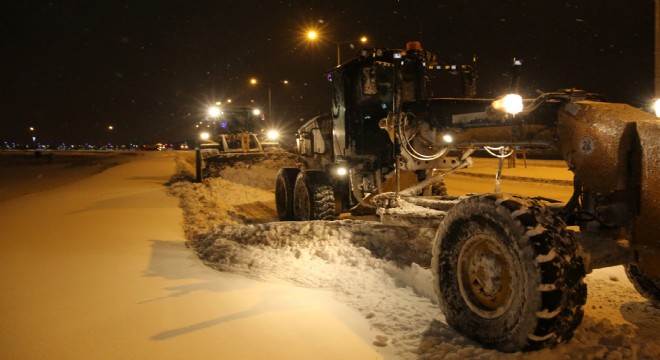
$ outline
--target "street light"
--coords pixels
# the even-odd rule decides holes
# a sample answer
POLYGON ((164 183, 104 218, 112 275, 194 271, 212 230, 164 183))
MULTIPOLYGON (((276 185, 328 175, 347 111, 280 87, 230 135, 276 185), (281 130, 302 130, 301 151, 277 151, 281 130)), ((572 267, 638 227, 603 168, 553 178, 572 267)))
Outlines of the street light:
MULTIPOLYGON (((356 42, 356 40, 354 39, 343 41, 337 41, 330 39, 326 37, 321 37, 316 30, 309 30, 306 34, 307 39, 311 41, 324 40, 332 43, 336 45, 337 49, 337 66, 341 65, 341 45, 356 42)), ((361 36, 359 41, 364 44, 368 42, 368 38, 365 36, 361 36)))
MULTIPOLYGON (((271 84, 269 83, 265 83, 268 89, 268 115, 272 123, 273 120, 274 122, 274 118, 272 110, 272 91, 271 84)), ((249 81, 250 85, 255 86, 259 84, 259 80, 258 79, 253 77, 249 79, 249 81)), ((280 81, 281 84, 287 85, 289 84, 288 80, 285 79, 280 81)))
POLYGON ((37 146, 35 132, 36 131, 34 127, 32 126, 31 125, 28 129, 30 132, 31 136, 30 136, 32 141, 35 148, 35 150, 37 146))

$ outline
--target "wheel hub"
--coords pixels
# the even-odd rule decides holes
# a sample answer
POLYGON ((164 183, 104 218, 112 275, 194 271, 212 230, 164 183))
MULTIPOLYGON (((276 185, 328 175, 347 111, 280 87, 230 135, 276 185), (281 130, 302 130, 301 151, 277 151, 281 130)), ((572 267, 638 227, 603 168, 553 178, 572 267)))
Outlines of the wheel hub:
POLYGON ((511 303, 514 292, 512 287, 515 283, 512 260, 510 255, 497 239, 485 234, 479 234, 470 237, 460 251, 458 265, 458 281, 462 297, 470 309, 484 318, 496 318, 502 315, 511 303))
POLYGON ((311 211, 309 203, 310 202, 309 197, 306 191, 298 191, 296 195, 297 199, 294 201, 295 207, 296 212, 300 220, 306 221, 311 219, 311 211))

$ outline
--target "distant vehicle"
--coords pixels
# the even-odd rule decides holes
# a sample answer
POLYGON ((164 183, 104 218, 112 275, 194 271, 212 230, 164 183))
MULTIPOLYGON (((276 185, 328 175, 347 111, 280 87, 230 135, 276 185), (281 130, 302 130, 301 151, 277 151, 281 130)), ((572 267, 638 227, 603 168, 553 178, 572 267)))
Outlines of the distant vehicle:
POLYGON ((248 106, 225 106, 221 108, 212 107, 209 111, 211 115, 211 110, 215 110, 212 116, 207 117, 206 131, 200 133, 200 138, 206 142, 202 144, 202 148, 211 149, 216 149, 218 153, 260 153, 264 152, 264 148, 273 148, 279 146, 278 138, 280 134, 274 130, 264 130, 264 116, 258 109, 248 106))
POLYGON ((140 148, 141 150, 154 151, 160 151, 165 149, 165 145, 164 145, 161 143, 158 143, 154 144, 143 144, 140 148))

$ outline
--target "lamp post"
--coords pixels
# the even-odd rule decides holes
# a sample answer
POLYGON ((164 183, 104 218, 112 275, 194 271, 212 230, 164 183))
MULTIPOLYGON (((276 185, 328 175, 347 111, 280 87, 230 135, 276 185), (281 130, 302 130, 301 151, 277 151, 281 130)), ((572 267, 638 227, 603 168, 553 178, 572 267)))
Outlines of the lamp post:
POLYGON ((37 139, 35 134, 36 130, 35 127, 31 126, 28 128, 30 135, 30 139, 32 140, 32 144, 36 151, 37 145, 37 139))
POLYGON ((113 142, 114 139, 113 134, 114 127, 113 125, 109 125, 107 126, 108 134, 108 148, 111 150, 116 150, 116 147, 114 143, 113 142))
MULTIPOLYGON (((272 108, 272 87, 271 83, 264 83, 267 87, 268 91, 268 115, 270 119, 271 123, 274 119, 272 108)), ((257 78, 253 77, 251 78, 250 78, 249 82, 251 86, 257 86, 260 82, 257 78)), ((288 80, 281 80, 280 83, 284 85, 288 85, 289 84, 288 80)))
MULTIPOLYGON (((341 65, 341 45, 356 42, 356 40, 354 39, 343 41, 336 41, 325 37, 321 37, 316 30, 309 30, 307 33, 307 39, 311 41, 323 40, 327 41, 336 45, 337 53, 337 66, 341 65)), ((362 36, 358 39, 361 43, 365 44, 368 40, 367 36, 362 36)))

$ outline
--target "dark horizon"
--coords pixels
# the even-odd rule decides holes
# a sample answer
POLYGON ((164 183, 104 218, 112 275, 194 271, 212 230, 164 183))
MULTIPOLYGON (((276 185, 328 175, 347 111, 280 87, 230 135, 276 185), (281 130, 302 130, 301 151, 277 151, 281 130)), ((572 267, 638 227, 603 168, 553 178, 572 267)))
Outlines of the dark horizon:
POLYGON ((271 85, 274 119, 295 129, 301 120, 330 111, 330 89, 323 74, 336 64, 336 46, 329 41, 313 46, 303 40, 304 28, 313 26, 322 30, 326 38, 335 41, 356 40, 353 50, 348 43, 341 47, 344 62, 358 52, 360 35, 369 37, 368 47, 404 48, 407 41, 418 40, 427 49, 437 53, 443 62, 467 63, 475 53, 479 58, 479 97, 490 98, 500 95, 508 86, 507 73, 512 57, 524 60, 521 87, 524 96, 533 97, 540 91, 571 87, 604 94, 608 100, 644 108, 653 96, 654 68, 654 2, 649 0, 631 2, 578 0, 560 2, 501 4, 485 1, 474 2, 418 1, 405 4, 399 1, 371 2, 336 2, 296 1, 269 3, 257 1, 194 2, 157 1, 116 1, 51 3, 39 1, 6 1, 2 6, 1 72, 3 81, 0 97, 0 140, 26 141, 32 135, 27 128, 33 126, 39 141, 141 143, 172 142, 195 137, 194 124, 204 118, 207 105, 230 98, 238 103, 267 108, 268 85, 248 86, 251 76, 271 85), (278 83, 286 78, 288 85, 278 83))

